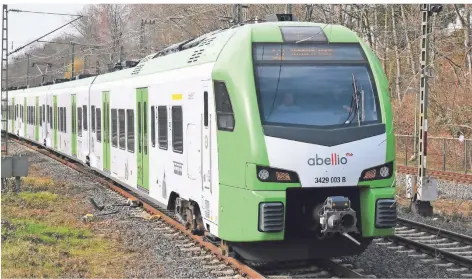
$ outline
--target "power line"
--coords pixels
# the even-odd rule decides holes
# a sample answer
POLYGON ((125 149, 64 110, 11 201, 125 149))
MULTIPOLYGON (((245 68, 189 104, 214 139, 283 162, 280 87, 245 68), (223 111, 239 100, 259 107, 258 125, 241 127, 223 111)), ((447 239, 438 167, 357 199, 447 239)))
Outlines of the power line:
POLYGON ((49 35, 73 22, 74 22, 83 17, 84 16, 79 16, 78 18, 74 19, 63 25, 59 27, 36 39, 23 46, 16 49, 8 54, 9 55, 10 55, 17 52, 26 47, 49 35))
POLYGON ((43 14, 54 15, 71 16, 77 16, 82 17, 81 15, 71 14, 56 13, 46 12, 30 11, 15 9, 9 9, 9 12, 17 12, 30 13, 43 14))

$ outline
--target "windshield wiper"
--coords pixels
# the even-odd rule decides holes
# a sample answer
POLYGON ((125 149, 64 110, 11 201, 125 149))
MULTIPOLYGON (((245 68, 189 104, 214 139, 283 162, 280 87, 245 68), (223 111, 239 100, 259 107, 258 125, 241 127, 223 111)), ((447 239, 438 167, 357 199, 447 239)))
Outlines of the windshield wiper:
POLYGON ((354 73, 352 73, 352 78, 353 92, 351 100, 350 112, 344 124, 347 125, 351 124, 351 120, 350 119, 353 113, 354 113, 352 120, 357 116, 358 126, 360 126, 361 115, 359 113, 359 98, 362 93, 363 96, 363 91, 360 93, 358 89, 357 84, 354 73))

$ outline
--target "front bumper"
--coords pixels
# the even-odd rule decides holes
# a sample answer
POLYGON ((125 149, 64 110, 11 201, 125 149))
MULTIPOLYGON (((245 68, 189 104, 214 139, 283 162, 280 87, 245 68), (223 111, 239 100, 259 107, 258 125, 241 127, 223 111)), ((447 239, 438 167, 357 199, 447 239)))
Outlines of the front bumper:
MULTIPOLYGON (((225 241, 238 242, 271 241, 284 240, 287 222, 286 217, 286 191, 253 191, 224 185, 220 185, 219 231, 218 236, 225 241), (279 221, 273 219, 279 212, 283 212, 281 231, 264 232, 261 224, 261 220, 279 221), (283 207, 278 207, 277 212, 271 211, 271 219, 266 216, 261 216, 264 211, 264 203, 282 203, 283 207)), ((362 237, 373 237, 393 235, 394 231, 396 216, 396 205, 394 201, 395 187, 376 188, 362 187, 358 187, 359 195, 359 199, 360 217, 358 221, 361 225, 362 237)))

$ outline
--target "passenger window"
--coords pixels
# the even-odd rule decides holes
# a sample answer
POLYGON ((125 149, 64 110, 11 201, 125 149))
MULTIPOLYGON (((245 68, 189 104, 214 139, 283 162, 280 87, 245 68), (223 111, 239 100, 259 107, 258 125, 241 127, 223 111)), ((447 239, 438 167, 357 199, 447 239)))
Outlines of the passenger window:
POLYGON ((92 105, 91 108, 91 126, 92 132, 95 132, 95 106, 92 105))
POLYGON ((118 110, 119 126, 119 145, 120 149, 126 149, 126 139, 125 120, 125 111, 124 109, 120 109, 118 110))
POLYGON ((152 147, 155 147, 155 106, 151 106, 151 139, 152 147))
POLYGON ((97 141, 100 142, 101 142, 101 108, 96 108, 96 133, 97 141))
POLYGON ((137 116, 138 124, 138 151, 140 154, 142 147, 142 137, 141 130, 142 132, 141 123, 141 102, 138 102, 138 114, 137 112, 138 118, 137 116))
POLYGON ((127 141, 128 151, 134 153, 135 149, 134 127, 134 111, 131 109, 127 109, 127 141))
POLYGON ((78 136, 82 137, 80 136, 82 136, 82 109, 83 108, 79 107, 77 109, 77 124, 78 132, 77 130, 78 136))
POLYGON ((218 129, 224 131, 234 131, 235 122, 234 115, 231 102, 225 83, 218 81, 214 81, 215 95, 215 106, 216 110, 217 120, 218 129))
POLYGON ((67 127, 66 129, 67 123, 67 116, 66 107, 64 107, 63 110, 63 118, 64 128, 64 132, 67 133, 67 127))
POLYGON ((53 128, 52 113, 52 107, 49 108, 50 112, 49 110, 50 124, 50 128, 52 129, 53 128))
POLYGON ((40 113, 39 120, 39 124, 41 127, 42 123, 42 112, 43 114, 42 110, 42 106, 40 106, 39 109, 39 115, 40 113))
POLYGON ((207 127, 208 127, 209 114, 208 109, 208 92, 206 91, 204 91, 204 126, 207 127))
POLYGON ((180 106, 173 106, 172 109, 172 137, 173 151, 177 153, 183 153, 183 120, 182 107, 180 106))
POLYGON ((118 143, 117 136, 117 111, 116 109, 112 109, 111 112, 111 119, 112 125, 111 129, 112 135, 112 145, 113 147, 117 147, 118 143))
POLYGON ((158 106, 158 134, 159 148, 167 150, 168 146, 168 139, 167 114, 167 110, 166 106, 158 106))
POLYGON ((147 128, 147 102, 144 102, 143 109, 143 121, 144 139, 143 143, 144 149, 144 154, 147 154, 148 152, 148 145, 147 128))
POLYGON ((83 105, 83 129, 85 132, 88 128, 88 123, 87 119, 88 120, 87 116, 88 116, 87 110, 87 106, 85 105, 83 105))
POLYGON ((59 117, 58 115, 59 120, 58 118, 59 124, 59 128, 58 130, 62 132, 63 131, 62 124, 62 115, 63 111, 62 107, 59 107, 59 117))
POLYGON ((45 112, 45 106, 43 103, 42 108, 42 121, 45 122, 46 121, 45 112))

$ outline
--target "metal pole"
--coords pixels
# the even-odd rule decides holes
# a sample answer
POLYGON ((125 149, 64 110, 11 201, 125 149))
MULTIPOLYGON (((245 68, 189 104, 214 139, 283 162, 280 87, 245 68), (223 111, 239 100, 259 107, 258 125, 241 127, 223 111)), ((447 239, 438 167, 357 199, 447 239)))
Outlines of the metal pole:
POLYGON ((8 121, 9 117, 8 98, 8 10, 7 5, 3 4, 2 23, 2 57, 1 66, 2 70, 1 77, 1 107, 2 117, 1 121, 4 126, 4 134, 2 138, 2 147, 1 152, 8 155, 8 121))
POLYGON ((72 49, 71 56, 72 63, 71 66, 71 80, 73 79, 74 75, 74 68, 75 52, 75 44, 74 42, 70 42, 71 46, 71 51, 72 49))
POLYGON ((144 48, 144 30, 145 32, 144 27, 144 19, 141 20, 140 33, 140 49, 143 50, 144 48))
POLYGON ((429 89, 428 84, 430 51, 429 44, 429 38, 432 28, 431 16, 433 12, 438 12, 442 9, 442 5, 432 4, 421 4, 420 7, 422 21, 421 26, 422 35, 421 40, 421 50, 420 63, 421 69, 420 84, 419 107, 419 121, 418 138, 419 142, 418 151, 418 175, 416 193, 413 197, 412 202, 414 202, 414 208, 420 215, 431 216, 433 211, 430 201, 435 200, 437 196, 437 181, 433 178, 426 176, 427 160, 427 134, 428 126, 427 120, 428 116, 427 112, 428 106, 428 97, 429 89))
POLYGON ((26 83, 28 89, 29 87, 29 76, 30 60, 30 55, 29 53, 25 55, 27 55, 27 72, 26 83))
POLYGON ((86 72, 86 71, 88 64, 88 56, 86 55, 84 55, 84 59, 82 73, 85 74, 86 72))
POLYGON ((291 14, 292 12, 292 4, 286 4, 286 12, 284 13, 288 14, 291 14))

